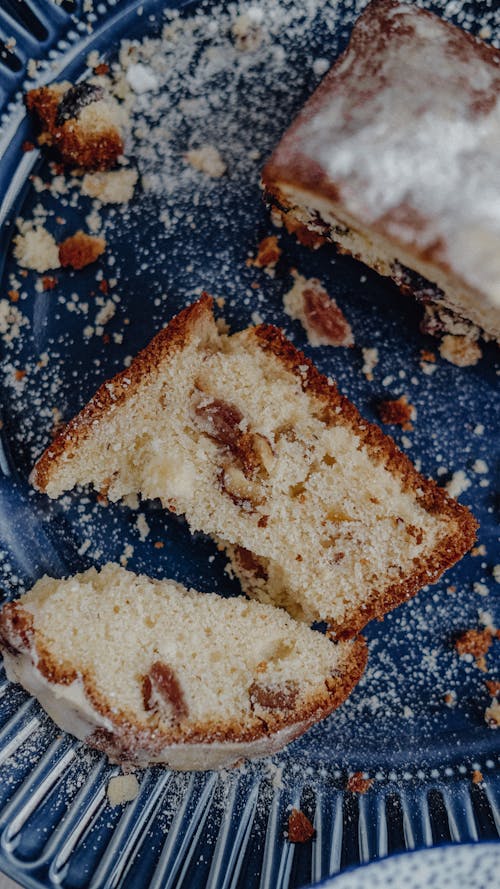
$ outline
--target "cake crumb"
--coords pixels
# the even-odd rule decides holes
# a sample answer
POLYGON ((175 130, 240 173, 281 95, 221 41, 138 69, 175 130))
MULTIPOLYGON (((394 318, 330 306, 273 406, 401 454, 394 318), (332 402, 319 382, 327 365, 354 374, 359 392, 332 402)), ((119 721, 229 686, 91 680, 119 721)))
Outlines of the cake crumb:
POLYGON ((445 693, 443 697, 443 701, 447 707, 452 708, 456 707, 457 701, 457 697, 456 692, 453 690, 445 693))
POLYGON ((278 237, 274 234, 261 240, 258 246, 256 257, 247 259, 247 265, 267 269, 274 269, 281 256, 282 251, 278 243, 278 237))
POLYGON ((80 230, 73 235, 64 240, 59 246, 59 257, 61 266, 66 267, 70 267, 76 270, 80 270, 94 262, 104 253, 106 246, 106 241, 103 237, 89 235, 80 230))
POLYGON ((212 178, 220 178, 227 172, 227 167, 216 147, 207 143, 206 145, 191 149, 185 153, 184 158, 193 168, 203 173, 212 178))
POLYGON ((476 546, 471 549, 470 553, 472 557, 485 556, 486 554, 486 548, 484 544, 483 544, 476 546))
POLYGON ((136 526, 139 533, 140 541, 144 542, 148 536, 150 532, 150 528, 148 524, 145 516, 143 513, 139 513, 136 520, 136 526))
POLYGON ((492 572, 494 580, 498 583, 500 583, 500 564, 497 564, 493 566, 492 572))
POLYGON ((450 334, 446 334, 442 340, 439 349, 441 357, 458 367, 464 367, 476 365, 482 356, 482 350, 477 342, 465 336, 457 336, 450 334))
POLYGON ((287 836, 290 843, 305 843, 311 840, 315 834, 315 830, 310 820, 300 809, 293 808, 288 819, 288 831, 287 836))
POLYGON ((416 419, 416 410, 414 406, 410 404, 406 395, 402 395, 399 399, 382 401, 378 407, 379 415, 382 422, 387 425, 400 425, 404 431, 409 431, 413 429, 412 420, 416 419))
POLYGON ((500 680, 486 680, 485 685, 491 697, 495 698, 500 696, 500 680))
POLYGON ((84 176, 81 187, 82 194, 98 200, 104 203, 127 203, 132 199, 138 176, 137 170, 133 169, 124 168, 120 170, 88 173, 84 176))
POLYGON ((486 474, 488 471, 488 464, 482 459, 476 459, 472 467, 472 471, 477 474, 486 474))
POLYGON ((363 772, 359 771, 352 774, 349 778, 346 785, 346 790, 352 793, 365 794, 371 787, 375 779, 365 778, 363 772))
POLYGON ((250 6, 241 14, 236 17, 231 27, 231 31, 236 49, 243 52, 255 52, 259 47, 262 41, 263 35, 262 25, 264 18, 264 12, 259 8, 254 6, 250 6))
POLYGON ((354 345, 354 339, 350 325, 336 302, 328 293, 319 280, 314 278, 307 279, 294 270, 294 286, 284 295, 283 302, 285 311, 292 319, 300 321, 307 335, 309 344, 314 347, 324 345, 350 347, 354 345))
POLYGON ((481 630, 472 629, 465 631, 456 638, 454 644, 456 650, 460 656, 471 655, 474 659, 476 666, 485 673, 487 669, 485 657, 489 650, 493 642, 494 637, 500 634, 491 627, 487 627, 481 630))
POLYGON ((42 273, 60 267, 60 261, 58 248, 55 239, 43 226, 35 225, 34 227, 16 236, 14 243, 14 256, 21 267, 42 273))
POLYGON ((477 581, 473 583, 473 591, 478 594, 486 597, 489 593, 489 589, 486 584, 477 581))
POLYGON ((481 783, 485 780, 481 771, 477 769, 473 771, 472 776, 472 783, 475 784, 479 784, 481 783))
POLYGON ((486 708, 485 713, 485 720, 488 726, 493 729, 496 729, 500 727, 500 703, 495 697, 490 707, 486 708))
POLYGON ((448 493, 451 497, 456 498, 470 488, 471 482, 468 478, 463 470, 459 470, 454 472, 451 479, 445 486, 448 493))
POLYGON ((134 774, 113 776, 109 781, 107 788, 107 795, 110 806, 115 807, 133 801, 138 795, 140 787, 137 779, 134 774))
POLYGON ((373 371, 379 360, 379 355, 378 350, 375 346, 374 348, 362 348, 363 365, 362 372, 368 381, 373 381, 373 371))

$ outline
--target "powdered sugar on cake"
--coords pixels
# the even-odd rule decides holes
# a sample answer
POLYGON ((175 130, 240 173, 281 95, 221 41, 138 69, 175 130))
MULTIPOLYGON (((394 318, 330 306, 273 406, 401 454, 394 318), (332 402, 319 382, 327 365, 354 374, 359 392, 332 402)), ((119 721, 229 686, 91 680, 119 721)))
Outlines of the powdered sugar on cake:
POLYGON ((451 265, 468 284, 488 294, 491 300, 500 304, 500 174, 498 163, 500 140, 500 53, 478 57, 476 44, 457 41, 464 35, 402 3, 380 17, 376 33, 360 22, 356 40, 312 111, 303 116, 301 125, 294 135, 304 156, 320 164, 354 217, 376 226, 401 242, 438 254, 442 263, 451 265))

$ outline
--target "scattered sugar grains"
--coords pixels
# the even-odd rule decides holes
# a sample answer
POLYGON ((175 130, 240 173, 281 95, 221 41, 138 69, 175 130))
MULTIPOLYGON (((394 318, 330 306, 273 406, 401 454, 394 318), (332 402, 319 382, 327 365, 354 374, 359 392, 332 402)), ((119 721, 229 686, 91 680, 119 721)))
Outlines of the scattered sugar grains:
MULTIPOLYGON (((130 108, 132 120, 129 157, 133 155, 146 196, 153 195, 164 230, 172 231, 190 216, 197 222, 192 193, 200 194, 200 201, 211 202, 213 224, 229 227, 231 207, 223 192, 230 182, 247 200, 253 182, 258 203, 258 181, 262 164, 305 95, 327 68, 324 56, 336 57, 339 13, 348 26, 360 11, 360 2, 309 2, 264 0, 259 4, 257 20, 248 22, 249 8, 239 3, 225 9, 216 6, 185 16, 167 9, 162 35, 157 39, 123 42, 120 58, 121 68, 111 63, 117 86, 130 108), (188 147, 216 146, 232 177, 218 179, 194 170, 183 158, 188 147), (160 87, 145 94, 134 92, 124 73, 134 64, 142 64, 153 72, 160 87), (282 98, 270 116, 268 95, 280 83, 282 98), (308 64, 294 64, 306 47, 308 64), (315 45, 316 19, 324 36, 315 45)), ((449 627, 449 608, 458 605, 460 593, 452 600, 442 592, 428 613, 416 602, 400 609, 395 620, 386 624, 400 640, 416 639, 402 683, 401 663, 388 638, 381 647, 374 638, 369 665, 357 694, 335 714, 332 731, 348 740, 353 737, 352 726, 390 738, 408 700, 408 687, 435 697, 439 719, 447 709, 442 697, 456 685, 456 656, 441 644, 443 626, 449 627)), ((19 420, 14 437, 32 462, 47 443, 57 407, 68 420, 67 364, 56 340, 43 345, 51 354, 47 367, 39 370, 36 384, 17 400, 19 420)), ((143 259, 142 245, 133 226, 123 228, 129 208, 118 206, 114 222, 115 207, 85 206, 79 225, 93 231, 128 238, 135 248, 139 242, 138 265, 143 259)), ((98 561, 103 506, 78 498, 79 519, 78 538, 87 558, 98 561)), ((231 274, 217 276, 217 289, 231 300, 238 295, 233 246, 221 254, 217 272, 226 267, 231 274)), ((125 562, 134 551, 123 539, 123 523, 110 509, 106 515, 114 550, 125 562)), ((20 325, 28 322, 4 299, 0 303, 0 332, 17 337, 20 325)), ((0 578, 13 592, 21 586, 7 554, 1 553, 0 578)), ((102 370, 89 369, 85 359, 86 384, 90 392, 102 380, 102 370)), ((138 547, 154 547, 151 538, 139 546, 139 526, 133 521, 131 539, 138 547)), ((185 263, 185 244, 176 245, 173 237, 168 246, 185 263)), ((430 737, 436 725, 431 714, 425 714, 424 730, 430 737)), ((135 347, 127 339, 116 363, 130 364, 122 355, 135 347)), ((453 452, 445 457, 448 465, 466 465, 453 452)), ((49 298, 59 299, 58 312, 71 311, 56 291, 49 298)), ((328 736, 328 721, 316 730, 320 740, 328 736)), ((152 325, 162 325, 165 306, 151 320, 152 325)), ((193 287, 208 285, 199 274, 193 275, 193 287)), ((245 250, 263 233, 253 229, 245 250)), ((483 675, 466 662, 462 667, 475 673, 479 684, 483 675)), ((40 202, 49 195, 41 182, 40 202)), ((72 311, 78 311, 78 301, 69 299, 72 311)), ((102 193, 88 196, 105 203, 102 193)), ((61 505, 75 507, 74 497, 61 505)), ((433 370, 439 365, 427 359, 426 363, 433 370)), ((362 372, 372 373, 375 362, 362 372)), ((89 188, 102 188, 102 180, 89 188)), ((459 691, 457 710, 463 703, 459 691)))
POLYGON ((140 787, 138 780, 134 774, 113 776, 109 781, 107 788, 107 795, 109 803, 112 807, 118 806, 134 800, 138 795, 140 787))

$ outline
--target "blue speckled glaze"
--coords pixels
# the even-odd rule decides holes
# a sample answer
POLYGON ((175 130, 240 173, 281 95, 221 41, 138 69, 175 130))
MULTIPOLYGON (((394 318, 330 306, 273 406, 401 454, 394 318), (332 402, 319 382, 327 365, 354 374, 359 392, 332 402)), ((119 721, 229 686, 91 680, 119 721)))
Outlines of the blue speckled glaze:
MULTIPOLYGON (((490 701, 483 679, 498 678, 498 642, 488 657, 487 675, 457 657, 451 642, 455 633, 478 624, 478 609, 500 617, 492 569, 499 562, 494 487, 499 433, 498 350, 489 344, 479 365, 461 370, 439 359, 433 375, 421 373, 420 349, 438 351, 434 341, 418 332, 421 309, 374 273, 326 249, 311 253, 281 232, 282 257, 274 279, 246 265, 247 256, 272 228, 260 195, 257 160, 250 176, 236 158, 216 187, 199 184, 194 227, 185 204, 171 229, 160 224, 161 196, 138 189, 122 225, 117 212, 106 231, 108 251, 98 265, 106 278, 116 277, 120 301, 106 329, 111 341, 82 337, 88 314, 67 311, 64 303, 74 291, 91 305, 96 292, 96 266, 77 273, 59 271, 56 291, 37 293, 34 273, 20 283, 29 296, 18 305, 30 322, 4 357, 0 499, 1 582, 7 599, 27 588, 44 573, 61 576, 121 557, 129 544, 128 567, 158 577, 169 576, 201 590, 237 595, 239 586, 224 573, 225 560, 203 535, 191 536, 184 521, 149 503, 141 505, 150 533, 141 541, 135 509, 116 504, 98 508, 93 495, 71 494, 54 503, 32 491, 27 480, 34 458, 49 441, 52 406, 68 420, 96 389, 202 288, 226 298, 224 315, 234 331, 249 324, 256 309, 264 321, 279 324, 370 420, 377 420, 377 402, 406 393, 418 412, 413 431, 390 430, 424 472, 446 482, 455 470, 464 469, 473 484, 461 497, 479 519, 484 555, 467 556, 436 585, 365 631, 370 644, 370 668, 347 704, 269 763, 256 763, 229 774, 182 775, 155 768, 139 774, 140 794, 129 806, 112 809, 106 803, 106 781, 118 770, 58 730, 27 695, 0 675, 0 867, 26 886, 222 889, 305 886, 349 866, 403 850, 450 842, 498 839, 500 831, 499 733, 486 728, 483 711, 490 701), (282 296, 291 286, 291 267, 322 280, 350 319, 356 343, 354 349, 310 348, 300 327, 283 313, 282 296), (289 806, 300 806, 315 822, 316 840, 303 846, 287 844, 284 834, 289 806), (346 775, 361 768, 376 780, 366 796, 345 793, 346 775), (378 347, 380 359, 371 382, 362 373, 362 347, 378 347), (11 385, 14 370, 31 368, 21 388, 11 385), (472 469, 476 459, 485 460, 489 471, 482 475, 472 469), (457 706, 446 707, 442 696, 454 690, 457 706), (44 352, 51 353, 47 368, 34 369, 44 352), (484 782, 471 784, 472 769, 482 770, 484 782), (491 591, 484 597, 473 589, 478 581, 491 591)), ((66 220, 49 226, 58 240, 80 226, 92 203, 84 198, 60 211, 60 199, 36 193, 28 178, 33 173, 49 179, 48 166, 36 153, 21 154, 21 143, 33 134, 16 95, 25 75, 0 70, 0 97, 6 112, 0 136, 0 254, 3 298, 10 286, 9 274, 20 275, 10 248, 17 215, 29 219, 39 201, 66 220)), ((96 48, 113 60, 121 38, 157 33, 164 3, 121 3, 98 10, 91 35, 85 31, 81 9, 71 18, 47 0, 38 2, 48 37, 38 44, 20 27, 16 32, 18 58, 53 56, 55 79, 80 77, 88 50, 96 48)), ((289 83, 272 85, 258 117, 251 118, 252 104, 261 100, 242 88, 241 99, 225 111, 244 129, 250 119, 263 160, 316 83, 310 58, 336 56, 345 43, 353 16, 352 3, 342 0, 319 20, 306 45, 282 38, 294 73, 289 83)), ((217 120, 207 119, 207 141, 218 142, 217 120)), ((460 11, 472 12, 489 4, 461 3, 460 11)), ((184 149, 190 133, 178 130, 179 153, 184 149)), ((8 33, 6 14, 0 10, 0 33, 8 33)), ((447 4, 432 4, 442 14, 447 4)))

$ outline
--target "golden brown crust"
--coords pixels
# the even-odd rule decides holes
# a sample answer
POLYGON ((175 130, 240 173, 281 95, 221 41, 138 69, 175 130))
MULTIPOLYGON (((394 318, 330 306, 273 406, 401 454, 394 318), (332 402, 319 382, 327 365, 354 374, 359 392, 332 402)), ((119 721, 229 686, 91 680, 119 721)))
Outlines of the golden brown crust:
MULTIPOLYGON (((270 352, 292 373, 300 380, 303 389, 317 400, 317 417, 327 424, 348 426, 369 450, 371 458, 399 477, 403 491, 413 491, 419 504, 430 513, 450 520, 450 531, 424 559, 416 559, 412 573, 385 587, 372 590, 362 609, 340 624, 334 620, 330 621, 331 634, 343 640, 353 637, 372 619, 379 618, 413 596, 424 586, 434 582, 473 545, 478 524, 468 509, 453 499, 433 481, 419 474, 409 459, 379 427, 363 419, 354 405, 316 369, 310 360, 290 343, 279 329, 271 325, 261 325, 250 330, 263 352, 270 352)), ((175 349, 181 349, 188 340, 192 328, 202 316, 212 317, 212 299, 205 294, 198 302, 184 310, 169 323, 134 360, 130 367, 103 385, 89 403, 65 428, 39 459, 32 474, 32 482, 41 492, 49 485, 51 472, 61 455, 70 460, 92 429, 92 424, 133 394, 144 378, 175 349)))
POLYGON ((94 422, 101 419, 111 408, 115 408, 129 398, 148 375, 174 351, 182 349, 189 340, 190 332, 200 319, 212 317, 213 299, 204 293, 199 300, 182 311, 169 322, 136 357, 130 366, 103 384, 82 411, 70 421, 37 461, 31 477, 32 484, 40 491, 44 491, 49 483, 52 469, 57 465, 58 458, 63 455, 69 461, 90 433, 94 422))
POLYGON ((29 112, 34 114, 41 131, 38 141, 41 146, 45 145, 55 149, 65 164, 89 170, 106 170, 115 165, 118 158, 123 152, 124 146, 122 135, 112 123, 107 130, 96 133, 88 132, 73 118, 58 125, 57 119, 61 100, 64 94, 61 90, 47 86, 31 90, 25 95, 25 103, 29 112))
POLYGON ((257 715, 251 724, 243 728, 238 721, 223 723, 205 723, 186 727, 181 720, 168 731, 161 729, 156 718, 141 723, 134 713, 119 709, 100 693, 90 672, 78 672, 73 665, 54 659, 49 641, 34 626, 33 616, 17 602, 5 604, 0 614, 0 648, 4 649, 12 656, 28 655, 48 682, 55 685, 67 685, 79 678, 87 697, 97 712, 113 726, 112 730, 97 728, 86 740, 88 744, 106 753, 112 760, 126 762, 142 762, 149 757, 154 758, 167 746, 177 744, 250 743, 270 736, 281 730, 296 727, 296 733, 288 738, 297 737, 314 723, 325 718, 347 698, 363 674, 367 659, 366 641, 361 637, 353 641, 347 662, 340 665, 339 676, 329 678, 322 693, 312 695, 301 709, 273 709, 265 719, 257 715))
POLYGON ((89 235, 80 230, 73 235, 65 239, 59 246, 59 260, 62 267, 70 267, 76 270, 79 270, 94 262, 104 253, 106 246, 106 241, 103 237, 89 235))
POLYGON ((427 479, 417 471, 407 456, 399 450, 392 438, 384 434, 379 427, 364 420, 354 405, 316 369, 312 362, 286 339, 281 330, 271 325, 260 325, 253 332, 263 350, 271 352, 300 380, 303 390, 316 397, 318 401, 318 417, 327 424, 348 426, 369 450, 371 458, 399 477, 403 490, 413 491, 420 506, 432 514, 442 516, 451 522, 450 531, 424 559, 415 560, 413 573, 384 588, 373 590, 363 608, 347 622, 338 623, 333 620, 329 621, 334 638, 347 639, 356 635, 371 619, 379 618, 413 596, 424 586, 434 582, 449 568, 459 560, 475 541, 478 523, 468 509, 453 499, 431 479, 427 479))

